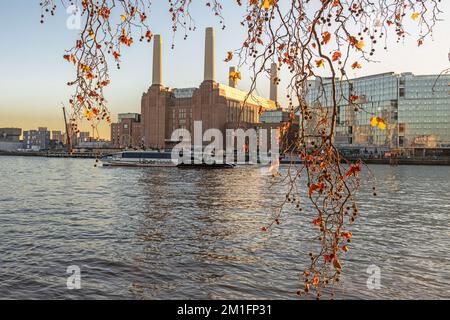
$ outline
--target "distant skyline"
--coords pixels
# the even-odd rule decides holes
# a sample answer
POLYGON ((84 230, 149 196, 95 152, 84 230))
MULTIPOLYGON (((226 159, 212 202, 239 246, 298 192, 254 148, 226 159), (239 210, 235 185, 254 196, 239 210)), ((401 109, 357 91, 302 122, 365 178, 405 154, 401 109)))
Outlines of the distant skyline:
MULTIPOLYGON (((43 25, 39 24, 40 16, 39 1, 19 0, 11 2, 1 1, 0 6, 0 16, 3 22, 0 66, 2 71, 0 78, 0 127, 17 127, 27 130, 45 126, 50 130, 64 130, 61 102, 67 103, 73 88, 66 86, 67 82, 73 79, 74 68, 62 59, 65 50, 71 47, 77 38, 78 31, 67 29, 65 24, 67 16, 64 9, 60 6, 55 17, 48 17, 43 25)), ((218 81, 227 85, 229 64, 222 62, 226 52, 239 47, 245 35, 245 29, 239 24, 242 15, 235 3, 225 4, 224 15, 227 28, 222 31, 216 17, 208 11, 203 2, 193 2, 192 13, 196 21, 197 31, 189 33, 188 39, 184 42, 182 32, 175 35, 175 49, 171 50, 172 33, 167 3, 163 1, 153 1, 152 10, 149 15, 151 30, 156 34, 162 34, 163 39, 164 75, 164 85, 171 87, 196 87, 203 81, 203 66, 204 28, 208 26, 216 27, 216 72, 218 81)), ((387 52, 381 50, 374 56, 380 63, 364 63, 363 68, 357 71, 349 73, 349 77, 356 77, 385 72, 412 72, 416 74, 436 74, 450 67, 448 56, 450 45, 448 34, 450 27, 450 5, 441 3, 443 13, 433 35, 433 41, 426 40, 423 46, 417 48, 416 37, 412 37, 399 44, 391 36, 387 52)), ((140 113, 140 99, 151 83, 152 43, 138 43, 124 50, 122 56, 121 71, 111 67, 111 85, 105 93, 114 122, 118 113, 135 112, 140 113)), ((262 77, 258 84, 258 94, 268 97, 269 81, 262 77)), ((237 86, 244 90, 249 88, 250 80, 248 73, 243 70, 243 79, 237 86)), ((110 126, 104 125, 99 128, 101 138, 109 138, 110 126)), ((280 86, 280 103, 285 106, 284 90, 285 86, 283 81, 280 86)), ((91 131, 89 126, 85 126, 82 131, 91 131)))

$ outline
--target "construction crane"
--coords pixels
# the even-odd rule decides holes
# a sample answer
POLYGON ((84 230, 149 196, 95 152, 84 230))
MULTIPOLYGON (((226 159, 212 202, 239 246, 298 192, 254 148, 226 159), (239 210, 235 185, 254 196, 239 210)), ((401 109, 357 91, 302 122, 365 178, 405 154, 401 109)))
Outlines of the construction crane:
POLYGON ((67 149, 69 153, 70 153, 72 149, 70 133, 69 132, 69 127, 67 122, 66 113, 65 107, 63 103, 61 103, 62 105, 63 112, 65 125, 67 141, 67 149))

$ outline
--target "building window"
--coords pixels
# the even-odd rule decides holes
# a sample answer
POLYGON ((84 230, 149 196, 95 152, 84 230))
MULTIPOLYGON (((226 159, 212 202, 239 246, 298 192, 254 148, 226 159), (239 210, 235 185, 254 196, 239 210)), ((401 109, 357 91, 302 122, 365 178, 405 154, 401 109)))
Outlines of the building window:
POLYGON ((185 119, 186 117, 186 109, 179 109, 179 119, 185 119))

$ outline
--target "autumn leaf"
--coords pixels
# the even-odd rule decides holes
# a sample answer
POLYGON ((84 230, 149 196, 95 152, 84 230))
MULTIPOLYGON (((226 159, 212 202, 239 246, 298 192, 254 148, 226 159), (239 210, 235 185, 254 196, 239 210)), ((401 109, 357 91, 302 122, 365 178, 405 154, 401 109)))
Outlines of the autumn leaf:
POLYGON ((347 245, 343 245, 345 246, 342 246, 342 249, 344 252, 348 252, 349 250, 348 246, 347 245))
POLYGON ((325 189, 325 184, 322 182, 314 184, 312 184, 310 185, 309 190, 309 195, 311 196, 313 192, 317 190, 322 191, 325 189))
POLYGON ((127 15, 121 15, 120 17, 122 22, 126 21, 127 19, 127 15))
POLYGON ((86 65, 81 63, 80 66, 80 67, 82 70, 83 71, 86 73, 91 72, 91 68, 90 67, 86 65))
POLYGON ((334 0, 332 6, 335 7, 340 5, 340 0, 334 0))
POLYGON ((227 54, 227 56, 224 60, 224 62, 228 62, 232 60, 233 58, 233 53, 230 51, 228 51, 227 54))
POLYGON ((355 95, 350 95, 349 100, 351 100, 349 101, 353 103, 356 102, 359 98, 359 96, 355 95))
POLYGON ((316 60, 315 62, 317 67, 324 67, 324 59, 319 59, 321 60, 316 60))
POLYGON ((352 237, 352 232, 348 231, 350 232, 343 232, 342 231, 341 236, 347 239, 351 239, 352 237))
POLYGON ((84 112, 84 116, 87 120, 91 120, 94 115, 93 111, 86 109, 84 112))
POLYGON ((378 118, 376 117, 372 117, 370 123, 371 121, 371 126, 374 127, 376 127, 378 124, 378 118))
POLYGON ((145 36, 148 40, 149 41, 152 39, 153 35, 153 33, 149 30, 147 31, 146 32, 145 36))
POLYGON ((412 12, 411 19, 413 20, 417 20, 419 18, 420 14, 421 13, 415 12, 413 14, 412 12))
POLYGON ((361 166, 359 165, 350 165, 350 167, 346 173, 346 176, 349 177, 353 176, 357 176, 361 170, 361 166))
POLYGON ((120 58, 121 54, 119 52, 115 51, 112 53, 115 60, 118 60, 120 58))
POLYGON ((276 4, 277 0, 263 0, 262 2, 262 6, 265 10, 269 10, 271 6, 274 6, 276 4))
POLYGON ((101 82, 100 85, 102 87, 103 87, 107 86, 110 82, 110 80, 105 80, 101 82))
POLYGON ((324 44, 326 44, 330 41, 331 37, 331 34, 327 31, 325 31, 322 35, 324 44))
POLYGON ((323 220, 322 219, 321 217, 314 219, 312 223, 317 226, 321 225, 323 220))
POLYGON ((316 275, 315 274, 312 280, 312 284, 315 286, 317 286, 319 283, 319 277, 316 275))
POLYGON ((99 14, 103 19, 108 20, 110 15, 110 9, 106 8, 107 7, 103 7, 99 10, 99 14))
POLYGON ((355 62, 351 65, 352 69, 361 69, 362 66, 357 62, 355 62))
POLYGON ((229 79, 233 81, 234 84, 236 84, 238 80, 241 80, 241 72, 239 71, 230 71, 229 78, 229 79))
POLYGON ((335 61, 340 59, 341 57, 342 56, 340 51, 335 51, 332 55, 332 61, 335 61))
POLYGON ((377 126, 382 130, 386 129, 386 124, 382 118, 373 116, 375 117, 372 117, 370 122, 372 127, 377 127, 377 126))
POLYGON ((132 45, 133 41, 133 39, 132 38, 128 38, 128 36, 127 36, 125 31, 123 28, 121 36, 119 38, 120 43, 124 44, 129 47, 130 46, 132 45))
POLYGON ((359 40, 361 41, 357 41, 355 44, 355 46, 358 50, 362 50, 364 48, 365 44, 363 40, 359 40))

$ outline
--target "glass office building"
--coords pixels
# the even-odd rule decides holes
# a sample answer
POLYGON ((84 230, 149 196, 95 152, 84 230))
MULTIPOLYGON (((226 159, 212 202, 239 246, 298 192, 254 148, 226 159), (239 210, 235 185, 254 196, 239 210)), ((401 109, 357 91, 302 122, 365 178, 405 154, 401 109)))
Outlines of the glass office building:
MULTIPOLYGON (((434 148, 439 147, 450 147, 450 97, 449 93, 450 75, 415 75, 411 73, 385 73, 348 80, 344 82, 337 82, 337 101, 338 107, 337 128, 334 142, 339 146, 352 147, 409 148, 420 147, 434 148), (386 124, 386 130, 371 126, 370 121, 373 116, 382 118, 386 124), (354 103, 350 103, 350 96, 357 97, 354 103)), ((330 79, 308 81, 307 88, 307 103, 313 107, 319 105, 326 108, 332 108, 332 95, 330 79)))

